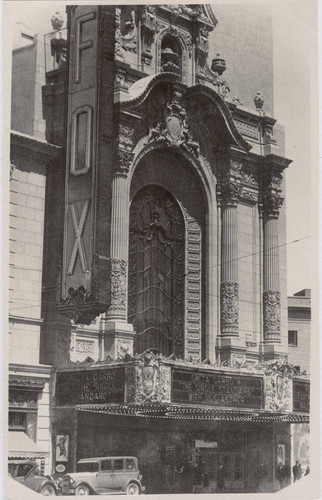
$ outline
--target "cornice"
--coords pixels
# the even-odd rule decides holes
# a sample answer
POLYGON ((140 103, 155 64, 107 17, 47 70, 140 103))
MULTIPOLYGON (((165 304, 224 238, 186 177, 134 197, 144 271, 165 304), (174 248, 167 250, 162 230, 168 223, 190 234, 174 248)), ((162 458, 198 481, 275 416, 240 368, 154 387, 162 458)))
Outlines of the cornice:
POLYGON ((43 365, 39 364, 37 365, 33 365, 18 363, 9 363, 9 375, 16 375, 14 376, 28 374, 29 376, 32 375, 36 377, 40 377, 48 379, 50 378, 53 370, 53 367, 50 365, 43 365))
POLYGON ((16 316, 9 314, 9 322, 12 323, 20 323, 36 325, 40 325, 42 324, 44 320, 41 318, 35 318, 19 316, 16 316))

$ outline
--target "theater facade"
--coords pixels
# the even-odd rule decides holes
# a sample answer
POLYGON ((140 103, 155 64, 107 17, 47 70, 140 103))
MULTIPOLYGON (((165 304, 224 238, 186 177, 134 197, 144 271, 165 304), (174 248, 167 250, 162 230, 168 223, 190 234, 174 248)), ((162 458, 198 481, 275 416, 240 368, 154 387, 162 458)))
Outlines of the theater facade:
MULTIPOLYGON (((108 6, 82 5, 68 8, 68 34, 62 66, 48 74, 43 96, 48 142, 62 146, 62 155, 47 179, 44 261, 48 263, 44 276, 43 297, 42 354, 44 362, 53 364, 56 370, 53 400, 53 469, 73 471, 79 458, 124 454, 137 456, 148 492, 181 492, 177 470, 185 459, 193 462, 201 455, 207 469, 210 491, 216 491, 218 466, 224 465, 226 490, 235 492, 276 491, 276 471, 279 461, 291 471, 291 425, 309 421, 309 379, 287 363, 285 216, 285 170, 292 162, 284 157, 276 120, 264 112, 264 100, 259 92, 254 98, 254 109, 247 108, 233 95, 223 75, 227 62, 218 54, 208 65, 209 35, 218 23, 209 5, 108 6), (72 362, 71 350, 81 350, 83 362, 72 362)), ((53 52, 62 55, 58 23, 53 52)))

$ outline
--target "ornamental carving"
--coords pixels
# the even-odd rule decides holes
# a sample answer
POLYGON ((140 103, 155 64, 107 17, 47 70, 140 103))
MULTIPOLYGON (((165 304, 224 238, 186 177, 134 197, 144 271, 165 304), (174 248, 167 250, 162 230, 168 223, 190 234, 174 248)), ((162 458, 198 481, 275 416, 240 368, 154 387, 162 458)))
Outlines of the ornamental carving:
POLYGON ((148 141, 167 147, 175 145, 192 154, 198 158, 200 154, 200 147, 198 142, 193 139, 187 121, 187 114, 185 108, 181 105, 182 98, 182 94, 178 92, 174 91, 172 101, 166 107, 163 118, 154 126, 150 128, 149 133, 148 141))
POLYGON ((85 354, 90 353, 94 353, 94 341, 90 341, 78 339, 76 339, 75 342, 74 351, 77 353, 85 354))
POLYGON ((239 322, 239 283, 232 281, 226 281, 221 283, 221 331, 222 335, 229 334, 238 334, 239 322))
POLYGON ((266 219, 278 219, 281 207, 282 207, 284 200, 280 195, 269 193, 271 194, 267 194, 264 198, 264 215, 266 219))
POLYGON ((122 68, 118 68, 117 71, 116 75, 115 88, 117 90, 123 90, 128 91, 130 84, 130 83, 127 78, 127 72, 126 70, 122 68))
POLYGON ((239 203, 240 197, 242 190, 242 186, 239 184, 231 182, 226 182, 222 187, 221 193, 223 205, 237 207, 238 203, 239 203))
POLYGON ((115 258, 111 258, 110 261, 111 266, 110 270, 111 292, 111 304, 108 311, 109 316, 116 314, 124 314, 126 309, 127 280, 127 262, 123 259, 115 258))
POLYGON ((134 397, 136 403, 155 402, 171 402, 171 376, 170 367, 162 365, 159 359, 159 355, 155 355, 151 350, 146 350, 139 358, 135 367, 135 392, 134 397))
POLYGON ((263 293, 264 320, 264 336, 265 340, 280 340, 280 292, 276 290, 265 290, 263 293))
POLYGON ((115 339, 116 347, 116 359, 123 358, 126 356, 133 356, 133 339, 121 338, 117 338, 115 339))
POLYGON ((119 143, 126 148, 132 148, 134 144, 133 136, 134 134, 134 129, 128 126, 121 124, 119 127, 119 143))
POLYGON ((18 387, 21 391, 21 389, 28 390, 30 390, 28 389, 40 391, 39 392, 43 390, 45 386, 45 382, 44 380, 33 377, 23 376, 16 375, 16 376, 9 375, 9 387, 18 387))
POLYGON ((79 288, 69 287, 68 292, 61 300, 61 304, 71 306, 64 314, 68 317, 73 320, 75 324, 85 324, 87 325, 91 323, 93 316, 87 314, 86 305, 89 305, 94 302, 94 297, 90 291, 86 291, 85 287, 82 284, 79 288))
POLYGON ((286 363, 284 359, 269 362, 259 365, 264 371, 265 375, 264 379, 265 383, 265 409, 272 411, 292 411, 291 404, 292 377, 293 373, 292 367, 286 363))
POLYGON ((126 177, 129 171, 134 157, 134 153, 131 152, 123 149, 119 149, 118 152, 118 161, 117 161, 115 166, 116 170, 116 173, 119 173, 124 175, 126 177))

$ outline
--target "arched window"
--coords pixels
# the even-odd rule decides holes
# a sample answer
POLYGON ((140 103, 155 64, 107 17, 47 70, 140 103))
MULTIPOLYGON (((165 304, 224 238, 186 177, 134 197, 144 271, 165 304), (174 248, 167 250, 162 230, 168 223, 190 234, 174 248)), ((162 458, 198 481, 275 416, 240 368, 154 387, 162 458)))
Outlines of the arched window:
POLYGON ((135 195, 130 208, 129 280, 129 322, 133 323, 136 332, 135 341, 135 351, 139 353, 149 348, 156 348, 165 355, 174 353, 178 356, 183 356, 184 328, 184 294, 185 272, 185 228, 183 216, 180 207, 169 192, 159 186, 151 185, 143 188, 135 195))

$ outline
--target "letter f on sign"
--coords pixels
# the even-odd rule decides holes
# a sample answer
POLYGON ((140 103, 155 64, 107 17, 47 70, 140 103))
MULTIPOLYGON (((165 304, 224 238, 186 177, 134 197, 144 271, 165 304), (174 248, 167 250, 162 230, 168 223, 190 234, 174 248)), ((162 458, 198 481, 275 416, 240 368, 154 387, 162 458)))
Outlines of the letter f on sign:
POLYGON ((82 235, 85 222, 89 205, 88 199, 84 204, 79 222, 77 212, 76 203, 72 204, 70 207, 72 222, 75 235, 75 240, 67 272, 69 275, 73 274, 74 267, 76 262, 77 255, 79 252, 80 263, 81 269, 84 274, 88 270, 87 263, 86 255, 83 242, 82 235))

